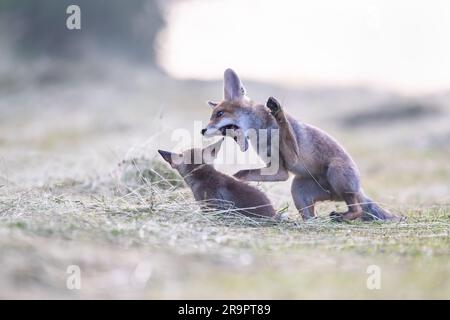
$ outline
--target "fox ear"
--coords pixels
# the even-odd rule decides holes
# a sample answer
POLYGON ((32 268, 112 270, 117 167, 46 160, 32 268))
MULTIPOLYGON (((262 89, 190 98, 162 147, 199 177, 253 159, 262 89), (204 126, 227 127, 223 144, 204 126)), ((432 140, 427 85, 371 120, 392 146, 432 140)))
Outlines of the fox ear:
POLYGON ((223 137, 216 142, 208 146, 204 149, 203 150, 203 158, 205 163, 211 163, 217 156, 220 150, 222 144, 225 138, 223 137))
POLYGON ((208 103, 208 104, 211 108, 215 108, 219 103, 211 101, 206 102, 208 103))
POLYGON ((242 83, 241 82, 237 74, 231 69, 226 69, 224 73, 224 100, 230 101, 235 100, 239 100, 242 98, 246 96, 246 90, 242 83))
POLYGON ((158 152, 166 162, 168 162, 172 167, 173 165, 173 159, 175 158, 175 154, 171 152, 160 150, 158 150, 158 152))

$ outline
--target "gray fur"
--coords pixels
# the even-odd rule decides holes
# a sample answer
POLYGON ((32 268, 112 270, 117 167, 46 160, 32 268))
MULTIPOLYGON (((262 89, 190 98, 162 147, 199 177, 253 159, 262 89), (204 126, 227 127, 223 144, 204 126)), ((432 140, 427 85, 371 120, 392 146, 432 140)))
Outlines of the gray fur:
MULTIPOLYGON (((262 175, 260 169, 239 171, 235 176, 240 179, 250 181, 280 181, 287 180, 289 172, 295 175, 291 190, 295 205, 305 220, 315 216, 314 205, 317 201, 331 200, 338 201, 346 201, 349 210, 341 214, 331 213, 334 218, 345 220, 352 220, 356 218, 386 220, 396 220, 397 217, 382 209, 365 195, 360 184, 360 173, 354 161, 342 146, 332 137, 320 129, 311 125, 296 120, 284 112, 279 104, 280 112, 271 114, 266 106, 254 102, 246 98, 231 105, 226 100, 222 102, 215 108, 215 112, 223 108, 234 115, 229 116, 244 132, 252 127, 258 133, 258 129, 280 129, 280 170, 274 175, 262 175)), ((268 102, 274 111, 273 103, 279 103, 272 97, 268 102)), ((214 120, 212 118, 207 130, 214 120)), ((238 77, 236 81, 241 83, 238 77)), ((270 151, 270 139, 268 148, 270 151)))

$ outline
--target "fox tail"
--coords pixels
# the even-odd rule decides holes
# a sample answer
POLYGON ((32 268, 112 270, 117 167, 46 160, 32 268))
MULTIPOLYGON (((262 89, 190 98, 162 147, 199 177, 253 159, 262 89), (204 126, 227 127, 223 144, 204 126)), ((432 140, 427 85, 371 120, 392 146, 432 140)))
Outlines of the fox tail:
POLYGON ((362 200, 361 205, 363 212, 362 220, 367 221, 400 221, 404 218, 396 215, 382 208, 375 202, 370 198, 364 195, 362 200))

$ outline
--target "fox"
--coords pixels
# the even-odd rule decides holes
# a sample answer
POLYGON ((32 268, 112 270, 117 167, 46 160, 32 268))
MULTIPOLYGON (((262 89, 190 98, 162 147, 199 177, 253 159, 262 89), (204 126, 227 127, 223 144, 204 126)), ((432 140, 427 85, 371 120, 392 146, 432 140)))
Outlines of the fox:
POLYGON ((180 154, 162 150, 157 150, 162 157, 173 169, 177 170, 194 195, 194 199, 202 204, 205 209, 211 209, 231 211, 250 217, 257 218, 275 218, 276 212, 269 199, 263 192, 252 186, 231 176, 225 174, 216 170, 213 165, 219 151, 224 138, 210 145, 203 149, 199 148, 188 149, 180 154), (200 161, 195 161, 195 159, 200 159, 200 161))
MULTIPOLYGON (((228 135, 230 129, 237 131, 244 139, 235 139, 242 151, 248 151, 248 133, 250 129, 254 129, 258 138, 249 141, 261 157, 261 152, 270 153, 271 135, 272 130, 279 130, 279 168, 274 174, 263 174, 262 169, 254 169, 240 170, 233 176, 244 181, 272 182, 288 180, 290 174, 294 175, 291 187, 291 193, 295 206, 305 221, 316 217, 315 204, 321 201, 344 201, 348 207, 345 212, 331 212, 330 217, 337 221, 348 221, 360 218, 365 221, 370 220, 400 220, 397 216, 382 208, 365 194, 360 184, 360 174, 356 164, 349 154, 339 142, 324 131, 312 125, 297 120, 284 111, 279 102, 271 96, 265 105, 254 101, 248 97, 247 92, 236 72, 231 69, 226 69, 224 73, 223 98, 220 102, 208 101, 209 106, 213 109, 208 125, 200 132, 205 137, 228 135), (258 145, 260 129, 266 129, 268 138, 267 150, 259 150, 258 145)), ((271 160, 263 159, 268 167, 271 160)))

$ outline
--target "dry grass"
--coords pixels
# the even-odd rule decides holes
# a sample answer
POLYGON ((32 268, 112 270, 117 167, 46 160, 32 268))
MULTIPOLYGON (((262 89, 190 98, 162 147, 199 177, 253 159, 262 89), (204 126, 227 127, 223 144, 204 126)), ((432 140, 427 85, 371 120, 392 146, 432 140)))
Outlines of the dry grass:
POLYGON ((307 298, 330 297, 344 298, 383 297, 446 297, 450 294, 448 258, 449 254, 449 209, 445 205, 404 211, 409 221, 398 223, 334 223, 324 214, 314 221, 304 223, 296 216, 283 220, 253 219, 228 212, 202 212, 187 190, 169 173, 148 168, 153 174, 151 179, 139 177, 127 185, 122 177, 98 184, 95 189, 74 181, 61 182, 50 186, 21 190, 5 187, 0 198, 0 226, 2 255, 0 259, 3 297, 51 297, 120 298, 128 297, 171 298, 209 298, 213 297, 260 298, 307 298), (82 272, 82 291, 65 290, 65 271, 68 265, 80 265, 82 272), (366 288, 366 268, 371 264, 379 265, 383 272, 383 288, 374 292, 366 288))

